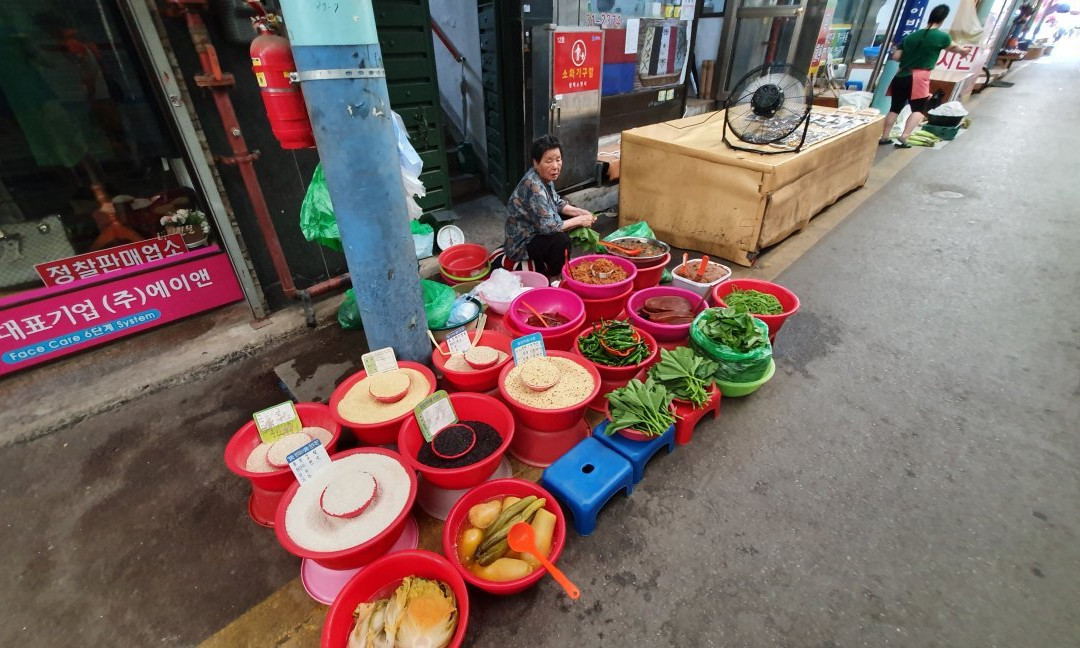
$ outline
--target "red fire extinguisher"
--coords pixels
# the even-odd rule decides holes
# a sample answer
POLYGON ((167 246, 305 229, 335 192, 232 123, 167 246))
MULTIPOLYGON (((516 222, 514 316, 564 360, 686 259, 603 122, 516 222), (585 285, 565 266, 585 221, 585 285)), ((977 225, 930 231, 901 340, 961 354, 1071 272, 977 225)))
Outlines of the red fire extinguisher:
POLYGON ((251 43, 250 54, 252 66, 273 133, 284 150, 315 147, 315 141, 300 86, 290 80, 290 74, 296 71, 289 40, 272 32, 268 21, 257 19, 254 25, 259 34, 251 43))

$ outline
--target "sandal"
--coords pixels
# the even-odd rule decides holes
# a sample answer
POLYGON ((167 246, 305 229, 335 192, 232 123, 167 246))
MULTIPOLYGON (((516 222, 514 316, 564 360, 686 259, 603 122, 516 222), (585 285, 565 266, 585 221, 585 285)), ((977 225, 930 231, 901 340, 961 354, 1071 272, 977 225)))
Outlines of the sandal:
POLYGON ((905 149, 909 149, 913 146, 905 141, 901 140, 894 143, 894 148, 905 149))
POLYGON ((894 141, 890 138, 883 138, 879 140, 878 145, 881 146, 889 144, 893 142, 894 141))

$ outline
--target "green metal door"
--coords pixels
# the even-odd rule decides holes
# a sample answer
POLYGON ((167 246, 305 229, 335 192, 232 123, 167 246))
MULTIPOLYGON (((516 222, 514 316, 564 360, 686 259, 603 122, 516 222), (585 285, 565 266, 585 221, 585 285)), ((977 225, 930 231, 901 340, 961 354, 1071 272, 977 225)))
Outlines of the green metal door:
POLYGON ((404 119, 412 144, 423 161, 423 172, 420 178, 427 192, 426 196, 417 201, 426 214, 451 208, 451 196, 436 66, 434 57, 428 0, 374 0, 373 4, 380 47, 382 52, 391 107, 404 119))
POLYGON ((522 97, 524 82, 522 77, 521 4, 504 0, 478 0, 478 17, 487 145, 487 184, 501 199, 506 200, 525 171, 524 101, 522 97))

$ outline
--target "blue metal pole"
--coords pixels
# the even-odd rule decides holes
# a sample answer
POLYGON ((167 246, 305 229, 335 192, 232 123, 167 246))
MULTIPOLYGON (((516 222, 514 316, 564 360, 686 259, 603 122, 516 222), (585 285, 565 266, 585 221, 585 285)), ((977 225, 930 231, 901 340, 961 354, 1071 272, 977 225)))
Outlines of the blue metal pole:
POLYGON ((426 363, 430 358, 430 344, 425 333, 427 326, 399 163, 381 52, 377 39, 371 0, 282 0, 281 4, 327 184, 334 208, 369 348, 393 347, 398 358, 426 363))

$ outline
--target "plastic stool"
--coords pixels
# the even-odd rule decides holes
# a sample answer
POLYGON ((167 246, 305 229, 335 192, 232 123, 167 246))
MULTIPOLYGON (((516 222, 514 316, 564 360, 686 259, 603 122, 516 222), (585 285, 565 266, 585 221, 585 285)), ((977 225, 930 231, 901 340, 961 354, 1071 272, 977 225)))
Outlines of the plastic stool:
POLYGON ((709 411, 713 412, 714 419, 719 418, 720 410, 721 394, 719 389, 714 383, 708 392, 709 398, 701 408, 694 408, 691 402, 675 401, 676 414, 680 417, 675 424, 675 440, 677 444, 682 445, 688 444, 692 439, 696 425, 709 411))
POLYGON ((624 489, 628 497, 633 491, 633 468, 627 459, 590 436, 580 442, 543 472, 540 484, 554 494, 571 513, 574 527, 580 535, 587 536, 595 530, 597 514, 615 494, 624 489))
POLYGON ((663 434, 648 441, 638 441, 630 439, 616 433, 608 436, 604 433, 610 421, 606 420, 593 429, 593 438, 615 451, 629 461, 633 468, 633 484, 639 483, 643 479, 645 466, 663 446, 667 446, 669 454, 675 447, 675 426, 673 425, 663 434))
POLYGON ((845 84, 845 89, 850 90, 863 91, 863 81, 847 81, 845 84))

